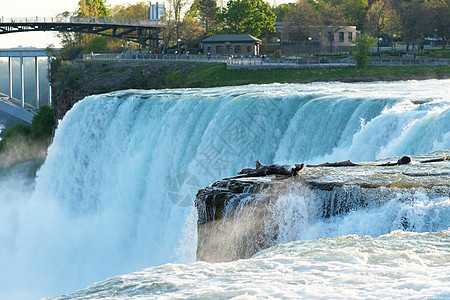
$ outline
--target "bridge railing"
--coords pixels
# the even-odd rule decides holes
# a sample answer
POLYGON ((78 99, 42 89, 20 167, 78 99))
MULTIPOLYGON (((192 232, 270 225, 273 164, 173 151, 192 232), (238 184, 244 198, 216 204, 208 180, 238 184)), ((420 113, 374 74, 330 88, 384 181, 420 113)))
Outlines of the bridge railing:
POLYGON ((119 18, 110 18, 102 17, 98 18, 82 17, 37 17, 17 18, 13 18, 1 17, 0 23, 70 23, 97 24, 103 24, 128 25, 139 26, 158 27, 162 27, 165 23, 162 21, 154 21, 137 19, 119 18))

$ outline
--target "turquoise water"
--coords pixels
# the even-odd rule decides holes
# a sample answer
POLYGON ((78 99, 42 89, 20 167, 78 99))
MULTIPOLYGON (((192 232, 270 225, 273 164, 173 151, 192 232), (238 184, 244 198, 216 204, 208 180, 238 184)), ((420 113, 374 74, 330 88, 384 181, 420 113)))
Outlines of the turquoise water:
MULTIPOLYGON (((200 89, 145 91, 126 91, 88 97, 73 107, 60 124, 46 160, 32 185, 18 174, 1 178, 0 186, 0 298, 19 299, 56 296, 70 293, 113 276, 123 275, 97 284, 82 292, 82 297, 122 299, 157 296, 163 298, 213 298, 223 292, 224 298, 278 297, 283 298, 340 297, 351 285, 350 297, 384 298, 398 289, 402 298, 425 296, 438 299, 448 295, 448 257, 448 198, 417 197, 418 204, 410 203, 401 209, 420 214, 414 207, 434 205, 441 222, 434 233, 405 233, 391 224, 382 230, 367 233, 360 228, 371 228, 371 223, 358 227, 350 226, 357 221, 364 223, 364 212, 357 216, 310 224, 317 234, 303 237, 296 226, 285 226, 286 239, 278 241, 284 245, 264 253, 250 259, 222 264, 195 263, 196 237, 196 217, 192 210, 192 201, 197 189, 254 164, 257 159, 265 163, 317 163, 349 159, 358 162, 407 155, 418 155, 450 149, 450 80, 429 80, 419 81, 342 84, 337 83, 288 84, 200 89), (380 245, 386 255, 360 258, 353 245, 380 245), (404 255, 389 261, 395 251, 396 236, 402 236, 406 253, 410 253, 411 261, 404 255), (416 239, 433 242, 437 252, 421 256, 424 249, 416 246, 416 239), (328 257, 319 244, 339 244, 328 257), (340 221, 347 230, 327 232, 327 228, 336 228, 340 221), (305 246, 318 255, 303 256, 305 246), (412 271, 417 264, 423 267, 418 275, 412 271), (398 282, 387 284, 394 277, 398 282), (395 271, 396 266, 405 267, 395 271)), ((280 214, 279 224, 303 224, 295 213, 309 198, 284 195, 292 214, 280 214)), ((385 210, 366 212, 373 224, 385 224, 390 207, 385 210)), ((371 246, 370 251, 378 252, 377 246, 371 246)))

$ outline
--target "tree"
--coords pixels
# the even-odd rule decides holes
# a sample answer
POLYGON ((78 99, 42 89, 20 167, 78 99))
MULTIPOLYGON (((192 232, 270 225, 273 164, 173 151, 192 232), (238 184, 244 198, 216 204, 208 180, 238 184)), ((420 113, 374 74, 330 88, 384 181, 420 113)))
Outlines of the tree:
POLYGON ((424 8, 425 8, 423 0, 391 0, 392 6, 396 11, 399 17, 402 26, 403 38, 407 43, 407 51, 410 44, 415 44, 420 43, 423 38, 424 29, 428 28, 426 18, 427 14, 424 8))
POLYGON ((85 51, 83 52, 88 53, 94 52, 97 53, 101 53, 106 52, 108 42, 106 37, 101 36, 97 36, 93 38, 92 38, 87 45, 85 51))
POLYGON ((400 35, 401 31, 401 26, 400 21, 395 10, 393 9, 388 0, 384 1, 378 1, 372 4, 369 9, 367 13, 366 18, 365 31, 375 37, 379 37, 384 34, 388 35, 393 41, 393 35, 400 35))
POLYGON ((356 38, 356 45, 353 54, 353 56, 356 62, 357 68, 362 69, 368 66, 368 64, 370 60, 370 50, 376 43, 377 39, 366 34, 364 34, 359 37, 356 38))
POLYGON ((227 5, 217 16, 218 24, 222 25, 221 33, 246 33, 256 37, 266 33, 274 32, 275 30, 274 26, 276 18, 275 14, 270 9, 268 3, 261 0, 229 0, 227 5))
MULTIPOLYGON (((97 18, 100 17, 107 17, 107 8, 102 0, 79 0, 78 4, 78 8, 76 12, 76 16, 81 17, 97 18)), ((83 46, 87 45, 92 38, 92 36, 85 34, 76 34, 77 45, 83 45, 83 46)))
MULTIPOLYGON (((134 4, 116 5, 110 9, 109 14, 112 18, 129 19, 140 19, 144 20, 149 18, 149 3, 142 2, 138 2, 134 4)), ((112 51, 116 52, 122 50, 125 45, 124 41, 119 39, 111 38, 107 38, 107 47, 112 51)))
POLYGON ((446 0, 428 0, 426 3, 429 12, 429 16, 431 17, 430 24, 433 31, 429 34, 435 34, 440 37, 441 37, 443 41, 442 46, 444 50, 445 48, 446 42, 449 38, 450 26, 450 1, 446 0))
POLYGON ((149 18, 149 3, 143 2, 139 2, 134 4, 120 5, 115 5, 111 10, 111 16, 117 18, 121 18, 140 19, 144 20, 149 18))
POLYGON ((180 39, 180 32, 182 24, 182 15, 183 11, 186 7, 188 2, 187 0, 168 0, 167 2, 168 6, 167 15, 167 22, 169 27, 174 26, 175 31, 176 41, 180 39))
POLYGON ((199 17, 201 22, 204 26, 206 34, 208 34, 212 25, 215 23, 216 16, 219 10, 216 0, 199 0, 198 3, 198 11, 199 17))
POLYGON ((386 12, 388 8, 387 2, 383 1, 378 1, 371 5, 371 6, 367 12, 366 19, 365 27, 365 31, 373 36, 377 37, 380 36, 386 25, 386 19, 387 15, 386 12))
POLYGON ((287 24, 286 27, 286 31, 289 35, 289 39, 298 41, 305 40, 309 37, 314 33, 314 26, 321 25, 321 19, 319 14, 315 11, 313 6, 306 0, 298 0, 292 7, 286 17, 287 24))
POLYGON ((368 0, 308 0, 315 8, 321 15, 324 23, 323 25, 334 26, 343 26, 347 25, 352 26, 357 26, 358 30, 363 27, 365 20, 365 16, 368 5, 368 0))
POLYGON ((359 29, 363 29, 365 21, 365 17, 368 7, 368 0, 343 0, 341 5, 344 11, 344 15, 348 23, 345 25, 350 25, 355 26, 359 29))
POLYGON ((198 46, 205 35, 205 29, 199 21, 188 15, 186 15, 182 22, 181 33, 181 39, 186 50, 192 49, 198 47, 198 46))
POLYGON ((295 4, 293 3, 284 3, 286 4, 281 4, 275 7, 273 7, 271 8, 272 12, 276 15, 276 21, 279 22, 284 22, 287 18, 291 10, 295 4))
POLYGON ((78 5, 77 16, 82 17, 89 17, 93 18, 102 17, 107 17, 107 9, 103 1, 101 0, 79 0, 78 5))

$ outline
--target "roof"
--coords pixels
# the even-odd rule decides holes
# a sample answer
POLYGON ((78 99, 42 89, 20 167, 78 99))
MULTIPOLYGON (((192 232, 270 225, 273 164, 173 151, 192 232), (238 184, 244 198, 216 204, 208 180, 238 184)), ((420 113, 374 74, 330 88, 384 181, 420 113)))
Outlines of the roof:
POLYGON ((231 42, 229 43, 238 42, 250 42, 261 43, 261 40, 254 37, 248 34, 217 34, 212 36, 211 36, 203 40, 203 43, 220 43, 231 42))

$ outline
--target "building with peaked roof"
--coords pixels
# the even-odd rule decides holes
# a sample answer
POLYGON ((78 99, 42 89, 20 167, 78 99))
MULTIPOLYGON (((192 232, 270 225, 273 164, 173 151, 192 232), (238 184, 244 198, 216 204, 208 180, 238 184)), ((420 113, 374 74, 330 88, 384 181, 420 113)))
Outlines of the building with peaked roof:
POLYGON ((204 54, 213 55, 235 55, 252 56, 259 55, 259 47, 262 41, 248 34, 217 34, 207 38, 202 41, 203 46, 204 54))

